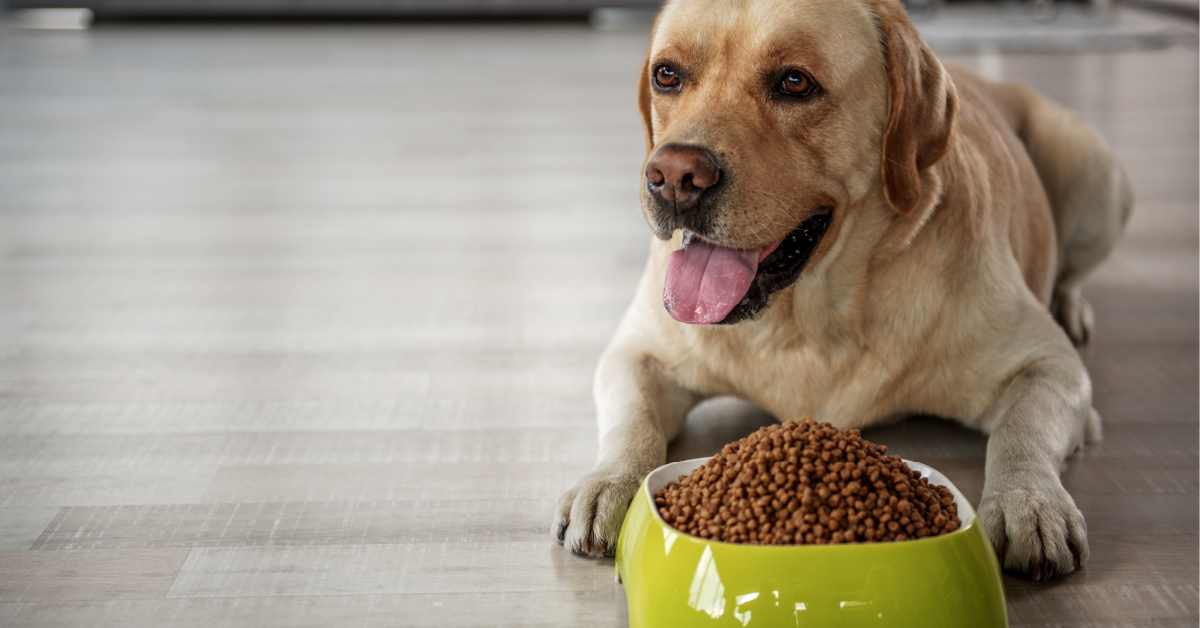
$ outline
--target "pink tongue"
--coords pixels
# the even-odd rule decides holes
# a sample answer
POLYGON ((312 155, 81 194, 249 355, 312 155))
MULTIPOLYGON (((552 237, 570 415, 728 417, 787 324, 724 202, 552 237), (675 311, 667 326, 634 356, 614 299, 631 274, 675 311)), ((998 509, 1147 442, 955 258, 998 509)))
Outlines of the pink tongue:
POLYGON ((760 256, 760 249, 735 249, 720 246, 695 238, 683 248, 671 254, 665 278, 664 303, 671 316, 677 321, 693 324, 713 324, 724 319, 746 293, 755 275, 760 256))

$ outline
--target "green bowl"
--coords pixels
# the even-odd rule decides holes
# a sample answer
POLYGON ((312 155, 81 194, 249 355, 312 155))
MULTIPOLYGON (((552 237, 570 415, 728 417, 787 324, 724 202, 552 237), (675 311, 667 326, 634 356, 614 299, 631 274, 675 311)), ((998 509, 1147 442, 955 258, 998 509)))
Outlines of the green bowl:
POLYGON ((626 590, 630 627, 715 626, 861 627, 865 626, 975 628, 1007 626, 1006 604, 999 565, 991 545, 966 498, 941 473, 923 464, 905 461, 930 482, 947 486, 954 495, 962 526, 946 535, 906 541, 833 545, 763 546, 712 541, 679 532, 662 519, 653 503, 653 493, 705 463, 707 458, 667 464, 649 475, 633 499, 619 537, 616 556, 617 575, 626 590))

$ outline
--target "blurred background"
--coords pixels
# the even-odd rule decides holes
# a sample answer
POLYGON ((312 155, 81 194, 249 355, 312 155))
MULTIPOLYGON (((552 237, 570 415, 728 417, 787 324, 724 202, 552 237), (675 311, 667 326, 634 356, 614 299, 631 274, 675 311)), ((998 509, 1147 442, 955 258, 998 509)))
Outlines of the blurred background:
MULTIPOLYGON (((590 388, 593 368, 635 289, 650 239, 637 203, 645 146, 633 92, 657 2, 643 0, 7 0, 0 18, 0 626, 624 625, 624 599, 610 560, 582 560, 559 548, 550 535, 552 504, 595 459, 596 435, 590 388)), ((1195 626, 1199 618, 1198 456, 1198 77, 1196 0, 973 2, 914 0, 907 6, 927 41, 943 58, 991 77, 1031 83, 1098 127, 1129 171, 1138 200, 1126 237, 1085 288, 1097 315, 1097 337, 1085 353, 1107 439, 1071 459, 1063 480, 1089 521, 1092 557, 1083 571, 1050 586, 1006 579, 1013 625, 1195 626)), ((867 432, 895 453, 939 467, 976 502, 982 487, 985 438, 931 417, 867 432)), ((744 404, 724 398, 698 408, 670 458, 705 456, 773 419, 744 404)))

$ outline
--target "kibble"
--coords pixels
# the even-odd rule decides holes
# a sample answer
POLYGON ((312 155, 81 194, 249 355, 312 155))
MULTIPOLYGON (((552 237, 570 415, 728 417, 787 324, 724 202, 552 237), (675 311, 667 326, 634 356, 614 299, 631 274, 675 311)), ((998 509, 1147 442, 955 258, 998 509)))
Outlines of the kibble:
POLYGON ((680 531, 704 538, 728 542, 770 545, 900 541, 940 535, 956 530, 961 525, 952 493, 944 486, 932 485, 897 456, 888 456, 886 447, 865 441, 856 428, 841 432, 830 424, 806 419, 765 427, 741 440, 725 446, 721 452, 687 476, 682 476, 655 494, 655 505, 665 521, 680 531))

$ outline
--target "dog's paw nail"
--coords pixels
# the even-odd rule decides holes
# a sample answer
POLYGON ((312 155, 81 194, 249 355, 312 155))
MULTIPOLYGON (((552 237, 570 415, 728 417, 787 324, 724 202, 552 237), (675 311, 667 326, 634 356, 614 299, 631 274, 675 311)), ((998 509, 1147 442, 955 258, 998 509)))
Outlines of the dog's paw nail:
POLYGON ((557 539, 561 543, 565 540, 565 536, 567 528, 568 527, 566 523, 561 523, 558 527, 556 534, 557 539))
POLYGON ((1079 569, 1082 565, 1082 551, 1076 544, 1072 542, 1068 542, 1068 546, 1070 549, 1073 556, 1074 568, 1079 569))
POLYGON ((1030 578, 1035 581, 1039 581, 1043 579, 1043 567, 1041 562, 1036 559, 1031 559, 1029 564, 1030 570, 1030 578))

